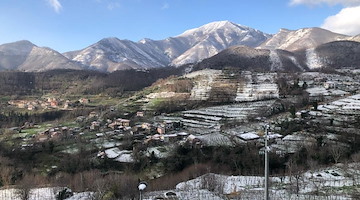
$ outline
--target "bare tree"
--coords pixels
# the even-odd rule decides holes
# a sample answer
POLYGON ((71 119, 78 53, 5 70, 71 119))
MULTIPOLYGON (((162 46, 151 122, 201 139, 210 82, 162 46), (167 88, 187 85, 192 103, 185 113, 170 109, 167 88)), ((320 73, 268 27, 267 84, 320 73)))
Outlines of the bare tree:
POLYGON ((218 175, 211 173, 210 173, 203 175, 201 178, 201 185, 202 189, 206 189, 212 192, 214 192, 218 194, 223 194, 224 190, 225 181, 221 179, 223 178, 222 177, 218 175))
POLYGON ((302 177, 302 169, 301 167, 297 165, 296 161, 295 161, 292 159, 290 159, 286 164, 288 172, 288 173, 290 180, 290 186, 291 186, 290 190, 293 191, 293 181, 292 176, 295 180, 295 184, 296 184, 295 190, 296 194, 299 194, 300 186, 300 181, 302 177))
POLYGON ((343 156, 344 152, 344 148, 337 144, 338 145, 336 145, 332 147, 330 147, 330 152, 333 158, 335 163, 338 163, 341 157, 343 156))
POLYGON ((17 197, 22 200, 26 200, 30 199, 31 190, 33 187, 33 180, 34 176, 30 175, 25 175, 19 184, 17 184, 17 188, 16 193, 15 191, 17 197))
POLYGON ((1 180, 3 185, 7 186, 12 184, 12 178, 14 173, 14 169, 8 166, 0 166, 0 180, 1 180))

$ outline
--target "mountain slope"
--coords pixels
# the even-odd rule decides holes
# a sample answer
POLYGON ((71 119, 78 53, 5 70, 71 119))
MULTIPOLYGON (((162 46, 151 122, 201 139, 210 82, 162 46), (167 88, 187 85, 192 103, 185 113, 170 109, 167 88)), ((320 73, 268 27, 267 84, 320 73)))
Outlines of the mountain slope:
POLYGON ((113 71, 131 68, 158 67, 165 66, 167 63, 167 59, 163 52, 153 49, 144 45, 127 40, 120 40, 116 38, 105 38, 94 44, 80 51, 74 52, 70 52, 63 54, 74 61, 78 62, 95 69, 102 71, 113 71))
POLYGON ((31 51, 34 46, 35 48, 35 45, 28 41, 22 40, 24 41, 19 41, 17 42, 0 45, 0 69, 6 70, 15 70, 24 62, 31 51))
POLYGON ((39 47, 35 45, 28 41, 19 41, 17 42, 0 45, 0 69, 7 70, 37 71, 44 71, 54 69, 84 69, 81 65, 72 61, 68 59, 58 52, 49 48, 43 47, 39 47))
POLYGON ((256 49, 244 46, 235 46, 227 49, 214 56, 204 60, 192 67, 193 71, 209 68, 214 69, 223 69, 228 67, 233 68, 237 68, 241 70, 258 71, 300 71, 315 70, 323 68, 330 68, 334 69, 341 68, 360 68, 360 43, 358 42, 343 40, 345 41, 338 41, 327 43, 320 45, 315 48, 311 48, 300 50, 293 52, 278 49, 276 50, 260 49, 256 48, 256 49))
POLYGON ((318 66, 332 68, 334 69, 346 67, 356 68, 360 69, 360 43, 351 41, 335 41, 337 42, 332 42, 321 45, 314 49, 310 49, 306 50, 307 58, 307 62, 310 69, 317 68, 318 66), (309 56, 310 53, 314 57, 309 56))
POLYGON ((193 70, 197 70, 206 68, 217 69, 222 69, 228 67, 233 67, 238 68, 242 70, 257 71, 303 71, 308 68, 301 63, 295 54, 287 51, 282 50, 278 50, 256 49, 244 46, 235 46, 229 48, 210 58, 204 60, 193 67, 193 70))
POLYGON ((251 47, 255 47, 259 45, 266 40, 272 36, 262 32, 248 27, 239 25, 228 21, 222 21, 220 22, 216 22, 210 23, 195 29, 189 30, 178 36, 177 38, 184 40, 187 40, 191 47, 185 52, 181 55, 172 61, 172 65, 178 66, 184 64, 197 62, 212 56, 229 47, 237 45, 243 45, 251 47))
POLYGON ((148 39, 144 39, 136 43, 128 40, 120 40, 116 38, 106 38, 80 51, 68 52, 64 54, 68 58, 85 65, 96 69, 109 72, 126 68, 142 68, 163 67, 169 65, 179 66, 188 63, 197 62, 214 55, 227 48, 234 45, 246 45, 254 47, 259 45, 270 37, 270 35, 248 27, 242 26, 226 21, 220 21, 207 24, 199 28, 189 30, 178 36, 156 41, 148 39))
POLYGON ((23 71, 45 71, 55 69, 75 69, 79 70, 84 69, 81 65, 70 60, 58 52, 48 48, 34 46, 32 49, 25 60, 18 68, 19 69, 23 71))
POLYGON ((322 44, 339 40, 344 40, 350 37, 332 32, 324 29, 318 28, 306 28, 293 31, 292 30, 282 29, 270 39, 265 42, 261 44, 259 48, 266 49, 281 49, 289 51, 294 51, 311 48, 314 48, 322 44))
POLYGON ((360 34, 358 35, 351 37, 350 41, 351 39, 351 41, 360 42, 360 34))

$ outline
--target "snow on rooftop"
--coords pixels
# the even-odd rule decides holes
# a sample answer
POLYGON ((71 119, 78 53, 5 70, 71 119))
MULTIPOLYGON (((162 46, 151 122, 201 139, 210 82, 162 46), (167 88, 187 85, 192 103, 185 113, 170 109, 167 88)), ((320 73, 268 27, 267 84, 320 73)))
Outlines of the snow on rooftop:
POLYGON ((209 134, 197 136, 195 137, 202 141, 204 145, 211 146, 231 146, 232 144, 231 140, 229 139, 230 138, 219 133, 211 133, 209 134))
POLYGON ((315 87, 311 88, 307 88, 306 91, 311 95, 309 96, 321 94, 326 94, 329 92, 323 87, 315 87))
POLYGON ((252 132, 248 133, 240 134, 239 137, 244 140, 252 140, 261 138, 256 134, 258 133, 252 132))
POLYGON ((116 161, 125 163, 129 163, 134 162, 134 160, 132 156, 129 152, 127 153, 126 153, 123 151, 121 155, 114 160, 116 161))
POLYGON ((186 136, 190 134, 186 132, 177 132, 179 133, 175 133, 179 136, 186 136))
POLYGON ((288 135, 284 137, 283 140, 286 141, 303 141, 305 138, 305 136, 297 135, 288 135))
POLYGON ((276 133, 270 133, 272 134, 268 134, 268 138, 270 139, 274 139, 283 137, 283 135, 276 133))
POLYGON ((105 150, 105 155, 106 153, 107 157, 113 159, 111 158, 115 158, 117 157, 121 154, 121 150, 119 148, 115 147, 116 148, 112 148, 105 150))

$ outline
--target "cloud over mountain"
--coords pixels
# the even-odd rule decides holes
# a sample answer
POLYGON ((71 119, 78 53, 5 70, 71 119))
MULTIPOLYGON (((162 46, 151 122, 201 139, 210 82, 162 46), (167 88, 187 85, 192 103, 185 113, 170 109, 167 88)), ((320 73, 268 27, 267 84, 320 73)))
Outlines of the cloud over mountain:
POLYGON ((290 5, 298 5, 302 4, 312 6, 323 4, 327 4, 331 6, 341 4, 344 8, 340 12, 335 15, 330 16, 326 18, 321 26, 321 28, 327 29, 334 32, 349 35, 356 35, 360 33, 360 21, 358 20, 360 17, 360 0, 290 0, 290 5))
POLYGON ((360 16, 360 6, 356 6, 358 7, 350 7, 342 9, 338 14, 331 16, 326 19, 321 27, 325 29, 331 30, 331 31, 348 35, 356 35, 360 33, 360 20, 359 22, 360 16))

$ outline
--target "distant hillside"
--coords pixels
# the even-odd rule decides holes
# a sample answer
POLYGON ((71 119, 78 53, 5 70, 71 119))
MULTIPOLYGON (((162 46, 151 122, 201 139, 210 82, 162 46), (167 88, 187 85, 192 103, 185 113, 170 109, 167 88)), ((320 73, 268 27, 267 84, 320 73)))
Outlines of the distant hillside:
POLYGON ((223 69, 229 67, 234 67, 240 70, 260 71, 280 71, 284 72, 316 70, 324 68, 333 68, 333 69, 346 67, 349 68, 360 68, 360 42, 346 41, 338 41, 322 44, 314 48, 309 48, 291 52, 289 51, 277 49, 277 50, 260 49, 256 48, 256 49, 244 46, 237 46, 229 48, 212 57, 206 59, 192 67, 193 71, 209 68, 212 69, 223 69))
POLYGON ((141 91, 129 100, 128 104, 134 104, 133 99, 137 99, 138 104, 145 110, 154 110, 168 113, 176 111, 221 104, 264 100, 271 99, 275 99, 279 97, 279 88, 277 84, 277 73, 271 73, 265 72, 259 73, 239 70, 235 68, 227 68, 222 70, 206 69, 190 73, 183 76, 173 77, 156 82, 150 87, 145 90, 141 91))
POLYGON ((27 57, 30 53, 32 49, 35 45, 28 41, 19 41, 17 42, 5 44, 0 45, 0 69, 7 70, 12 70, 16 69, 22 64, 23 64, 27 57))
POLYGON ((241 69, 239 70, 262 71, 303 71, 307 68, 299 63, 297 59, 295 54, 287 51, 279 50, 274 50, 256 49, 244 46, 236 46, 225 50, 216 55, 201 62, 197 64, 193 67, 193 70, 198 70, 207 68, 216 69, 222 69, 228 67, 233 67, 241 69))
POLYGON ((347 41, 336 41, 338 42, 333 42, 321 45, 316 48, 315 51, 319 59, 319 62, 321 62, 323 66, 333 68, 341 68, 345 67, 350 68, 348 67, 356 68, 360 69, 360 44, 359 42, 347 41))
POLYGON ((31 71, 29 72, 38 71, 45 71, 55 69, 84 69, 84 66, 78 63, 72 61, 68 59, 64 56, 58 52, 49 48, 43 47, 39 47, 35 45, 28 41, 19 41, 17 42, 0 45, 0 69, 9 70, 31 71))
POLYGON ((114 96, 121 95, 125 91, 135 91, 140 90, 150 85, 159 79, 168 77, 168 76, 181 74, 181 68, 169 68, 165 69, 155 69, 146 71, 128 70, 114 72, 109 74, 96 71, 86 70, 52 70, 44 72, 18 72, 12 71, 0 72, 0 95, 22 95, 39 94, 49 92, 56 92, 60 94, 98 94, 102 93, 114 96))

